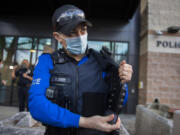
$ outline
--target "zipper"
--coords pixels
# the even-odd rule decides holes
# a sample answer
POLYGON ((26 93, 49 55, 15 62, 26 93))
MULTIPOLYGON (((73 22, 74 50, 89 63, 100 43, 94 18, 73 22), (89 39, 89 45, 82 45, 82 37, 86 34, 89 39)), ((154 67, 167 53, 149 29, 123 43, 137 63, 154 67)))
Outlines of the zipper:
POLYGON ((78 70, 78 66, 76 66, 76 82, 75 95, 75 111, 77 114, 77 107, 78 101, 79 87, 79 81, 78 70))

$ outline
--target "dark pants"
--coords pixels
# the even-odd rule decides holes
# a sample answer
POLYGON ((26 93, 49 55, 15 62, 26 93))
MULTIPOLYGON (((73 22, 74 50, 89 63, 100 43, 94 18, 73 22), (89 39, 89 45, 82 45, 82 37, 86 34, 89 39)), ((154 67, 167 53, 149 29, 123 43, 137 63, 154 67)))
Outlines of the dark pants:
POLYGON ((28 97, 28 93, 29 87, 24 87, 20 86, 19 89, 18 96, 19 94, 19 112, 25 111, 25 106, 27 109, 28 112, 28 105, 27 101, 28 97))
POLYGON ((108 135, 107 133, 91 129, 80 128, 76 129, 78 128, 67 128, 69 129, 65 128, 61 128, 48 126, 47 128, 46 126, 46 130, 44 135, 108 135))
POLYGON ((4 85, 0 85, 0 104, 4 104, 6 100, 6 87, 4 85))

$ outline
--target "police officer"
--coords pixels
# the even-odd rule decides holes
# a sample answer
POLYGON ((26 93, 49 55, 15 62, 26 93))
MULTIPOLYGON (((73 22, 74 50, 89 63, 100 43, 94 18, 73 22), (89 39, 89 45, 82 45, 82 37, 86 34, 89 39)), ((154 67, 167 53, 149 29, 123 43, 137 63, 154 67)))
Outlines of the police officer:
MULTIPOLYGON (((29 109, 31 114, 36 120, 40 121, 47 126, 45 134, 48 135, 96 135, 103 135, 114 130, 119 129, 120 125, 120 118, 113 124, 108 123, 114 119, 114 115, 103 116, 104 114, 108 89, 108 85, 105 80, 107 73, 102 70, 92 52, 88 50, 87 41, 87 27, 91 25, 85 18, 84 12, 80 9, 72 5, 63 5, 54 12, 52 20, 54 30, 53 35, 56 40, 62 45, 63 49, 59 50, 52 55, 46 54, 41 55, 33 73, 33 81, 29 93, 29 109)), ((119 66, 119 73, 118 73, 122 83, 130 81, 132 74, 132 67, 124 61, 119 66)))
POLYGON ((30 66, 28 60, 26 59, 24 59, 21 64, 19 70, 18 68, 15 72, 15 77, 19 78, 18 79, 18 83, 19 91, 18 89, 19 105, 19 112, 25 111, 25 106, 27 106, 27 110, 28 110, 27 101, 28 91, 30 87, 32 80, 32 74, 33 76, 31 69, 28 67, 30 66))

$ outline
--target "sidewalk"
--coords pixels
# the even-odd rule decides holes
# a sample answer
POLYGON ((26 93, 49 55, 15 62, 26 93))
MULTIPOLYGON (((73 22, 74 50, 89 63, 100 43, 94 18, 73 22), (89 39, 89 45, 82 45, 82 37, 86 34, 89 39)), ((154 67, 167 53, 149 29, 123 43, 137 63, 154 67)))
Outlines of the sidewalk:
POLYGON ((119 117, 120 115, 121 121, 123 124, 125 128, 126 128, 130 135, 135 135, 135 130, 136 116, 135 114, 120 114, 119 117))
POLYGON ((19 111, 18 107, 4 106, 0 106, 0 121, 12 116, 13 115, 19 112, 19 111))
MULTIPOLYGON (((136 116, 134 115, 124 114, 120 114, 121 121, 126 129, 127 129, 130 134, 130 135, 134 135, 135 131, 135 124, 136 116)), ((0 106, 0 121, 8 118, 14 115, 19 112, 19 111, 18 107, 4 106, 0 106)))

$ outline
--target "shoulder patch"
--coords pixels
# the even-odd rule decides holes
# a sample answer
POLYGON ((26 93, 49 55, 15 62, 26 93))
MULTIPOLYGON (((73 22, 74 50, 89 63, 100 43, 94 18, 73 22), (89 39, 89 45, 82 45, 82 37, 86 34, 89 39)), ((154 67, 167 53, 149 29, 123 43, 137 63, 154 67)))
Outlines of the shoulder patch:
POLYGON ((39 85, 41 80, 41 78, 36 78, 38 79, 33 79, 32 84, 33 85, 39 85))

